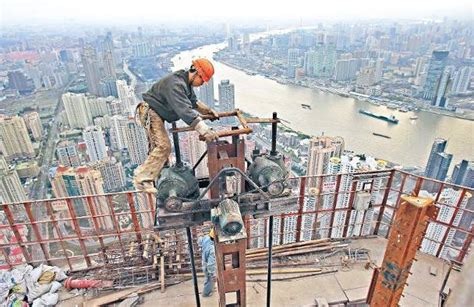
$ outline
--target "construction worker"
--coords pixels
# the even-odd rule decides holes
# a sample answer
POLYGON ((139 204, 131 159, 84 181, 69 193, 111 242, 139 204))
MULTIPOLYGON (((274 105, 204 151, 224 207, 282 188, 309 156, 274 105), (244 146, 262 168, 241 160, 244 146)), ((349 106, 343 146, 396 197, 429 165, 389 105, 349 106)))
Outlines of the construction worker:
POLYGON ((194 59, 189 70, 181 70, 174 72, 155 83, 150 90, 143 94, 144 101, 137 106, 136 113, 136 120, 147 129, 149 148, 149 154, 144 163, 135 170, 133 183, 137 190, 152 193, 157 193, 154 183, 168 159, 171 152, 171 145, 164 125, 164 121, 171 122, 182 120, 199 133, 201 138, 207 142, 211 142, 218 139, 218 134, 209 127, 199 115, 211 115, 211 120, 218 119, 218 114, 212 109, 203 103, 197 100, 193 87, 198 87, 209 81, 214 73, 214 67, 208 59, 194 59))
POLYGON ((208 297, 212 295, 213 290, 216 279, 216 264, 214 244, 215 235, 213 227, 208 234, 201 238, 199 243, 201 247, 202 257, 202 269, 205 277, 203 293, 202 293, 204 297, 208 297))

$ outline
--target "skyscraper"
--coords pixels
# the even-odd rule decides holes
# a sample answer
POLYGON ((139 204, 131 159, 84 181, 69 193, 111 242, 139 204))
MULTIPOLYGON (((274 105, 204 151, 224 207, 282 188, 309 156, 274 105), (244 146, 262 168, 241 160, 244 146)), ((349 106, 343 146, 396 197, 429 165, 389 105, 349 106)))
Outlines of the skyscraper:
POLYGON ((72 167, 76 167, 80 165, 81 163, 79 154, 76 148, 76 146, 74 142, 67 140, 63 140, 57 144, 56 150, 56 154, 59 161, 59 165, 61 166, 72 167))
MULTIPOLYGON (((429 223, 426 233, 420 248, 422 252, 436 256, 439 252, 439 257, 447 259, 454 259, 459 251, 452 249, 454 236, 456 232, 456 228, 449 228, 449 227, 439 223, 429 223), (442 246, 437 242, 442 242, 444 236, 446 236, 445 244, 442 246)), ((456 210, 457 205, 460 209, 464 209, 472 196, 469 192, 465 192, 463 199, 459 199, 463 194, 461 190, 455 190, 451 188, 445 188, 441 193, 438 202, 440 208, 436 220, 446 224, 451 224, 451 220, 454 227, 459 227, 464 210, 456 210)))
POLYGON ((10 117, 4 117, 0 116, 0 150, 4 155, 6 160, 10 161, 14 159, 27 157, 28 158, 32 158, 35 154, 32 143, 28 134, 27 128, 24 119, 18 116, 10 117))
POLYGON ((62 95, 62 99, 64 104, 66 113, 70 128, 85 128, 93 123, 92 119, 92 115, 89 106, 88 98, 83 94, 74 94, 69 92, 62 95))
POLYGON ((22 185, 19 177, 17 173, 14 169, 10 170, 3 156, 0 156, 0 204, 3 203, 21 202, 27 200, 27 197, 22 185))
POLYGON ((459 164, 455 165, 451 179, 451 182, 458 185, 465 186, 472 188, 474 188, 474 161, 472 161, 462 160, 459 164))
POLYGON ((199 86, 199 91, 197 95, 198 99, 203 102, 207 105, 212 108, 215 108, 214 93, 214 79, 212 78, 206 83, 208 84, 203 84, 200 88, 199 86))
POLYGON ((94 162, 95 161, 104 159, 107 155, 107 149, 106 145, 103 131, 100 127, 94 126, 88 126, 83 132, 83 137, 86 144, 87 151, 90 161, 94 162))
MULTIPOLYGON (((192 166, 194 166, 203 154, 206 152, 207 148, 206 143, 199 140, 199 136, 197 132, 193 131, 193 132, 186 133, 185 137, 188 145, 188 151, 189 161, 192 166)), ((208 161, 207 154, 198 166, 195 171, 197 177, 205 177, 209 175, 208 168, 208 161)))
POLYGON ((340 157, 344 149, 344 141, 341 137, 320 136, 312 137, 309 144, 308 155, 308 166, 306 176, 313 176, 320 175, 328 173, 328 169, 329 161, 331 157, 340 157))
POLYGON ((40 141, 43 135, 43 128, 41 122, 40 115, 36 112, 32 112, 27 114, 24 116, 25 123, 28 129, 31 133, 35 141, 40 141))
POLYGON ((457 94, 466 93, 468 90, 471 78, 472 68, 468 66, 464 67, 463 67, 456 72, 455 75, 452 87, 452 92, 453 94, 457 94))
POLYGON ((449 51, 433 51, 432 56, 428 65, 427 75, 425 83, 423 89, 422 97, 426 100, 432 100, 435 96, 438 90, 439 83, 446 66, 448 57, 449 51))
POLYGON ((103 97, 87 97, 87 101, 89 106, 90 113, 92 118, 103 116, 108 114, 107 103, 107 99, 103 97))
MULTIPOLYGON (((58 167, 55 172, 51 180, 52 189, 55 197, 59 198, 84 195, 99 195, 104 194, 103 181, 101 174, 98 170, 94 170, 87 167, 79 167, 75 169, 67 167, 58 167)), ((77 216, 93 215, 90 211, 90 206, 94 206, 95 215, 103 216, 96 219, 102 229, 111 229, 113 225, 111 219, 108 215, 110 214, 108 208, 105 198, 94 198, 90 203, 85 199, 72 199, 77 216)), ((79 225, 82 227, 92 228, 94 225, 90 225, 88 220, 84 219, 79 219, 79 225)))
POLYGON ((25 76, 22 72, 18 71, 12 71, 8 72, 9 87, 12 89, 16 89, 21 94, 28 93, 33 91, 33 86, 30 85, 27 80, 25 76))
MULTIPOLYGON (((306 176, 316 176, 331 173, 329 169, 331 158, 336 157, 340 157, 344 149, 344 140, 340 137, 318 136, 310 140, 308 152, 308 166, 306 176)), ((310 240, 312 239, 315 220, 315 214, 305 214, 302 220, 303 230, 301 234, 303 240, 310 240)), ((303 208, 304 211, 314 211, 316 208, 316 204, 317 200, 315 195, 306 196, 303 208)), ((314 188, 319 187, 317 178, 309 178, 308 183, 307 182, 309 188, 314 188)))
POLYGON ((452 159, 452 155, 444 152, 447 144, 447 140, 441 138, 437 138, 434 142, 430 154, 425 171, 425 176, 435 179, 443 181, 446 179, 447 172, 449 168, 450 163, 452 159))
MULTIPOLYGON (((234 84, 230 83, 230 81, 228 80, 222 80, 220 84, 218 86, 219 102, 219 106, 218 111, 222 112, 231 111, 235 109, 235 91, 234 84)), ((232 118, 224 118, 224 119, 220 121, 228 125, 233 123, 234 122, 232 118)))
MULTIPOLYGON (((135 90, 130 86, 128 86, 125 80, 117 80, 116 83, 118 93, 118 97, 121 102, 123 107, 122 108, 126 114, 133 114, 134 110, 133 109, 137 103, 136 97, 135 94, 135 90)), ((212 82, 213 79, 212 79, 208 82, 212 82)))
POLYGON ((106 97, 111 96, 118 97, 118 94, 116 85, 116 81, 115 77, 106 76, 108 77, 103 77, 100 81, 100 86, 101 96, 106 97))
POLYGON ((104 189, 106 193, 113 192, 118 192, 123 190, 126 186, 126 181, 125 172, 121 162, 115 160, 115 158, 108 158, 93 162, 88 165, 93 169, 100 171, 102 177, 104 182, 104 189))
POLYGON ((114 79, 115 81, 116 77, 116 74, 115 63, 112 50, 105 50, 103 55, 104 71, 104 77, 108 77, 114 79))
POLYGON ((148 153, 148 143, 146 133, 144 128, 136 124, 133 119, 129 119, 124 129, 125 133, 125 145, 128 150, 132 164, 139 165, 143 163, 147 157, 148 153))
POLYGON ((100 94, 100 82, 101 78, 100 67, 96 52, 94 48, 90 46, 83 48, 82 58, 82 62, 84 71, 85 72, 88 89, 89 93, 99 96, 100 94))
POLYGON ((447 67, 443 72, 439 82, 435 97, 433 98, 432 103, 433 106, 441 107, 446 108, 448 105, 448 99, 447 97, 449 93, 451 85, 451 68, 447 67))

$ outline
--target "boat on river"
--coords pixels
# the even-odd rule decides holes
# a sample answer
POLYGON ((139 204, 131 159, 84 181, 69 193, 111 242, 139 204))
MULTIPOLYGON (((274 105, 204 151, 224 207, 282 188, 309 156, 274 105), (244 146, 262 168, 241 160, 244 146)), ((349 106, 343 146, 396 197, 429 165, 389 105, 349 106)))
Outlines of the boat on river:
POLYGON ((392 115, 389 116, 381 115, 365 110, 361 109, 360 108, 359 113, 372 117, 386 121, 394 124, 398 124, 399 120, 392 115))
POLYGON ((373 132, 372 134, 375 136, 383 137, 384 138, 391 139, 391 137, 387 135, 377 133, 373 132))

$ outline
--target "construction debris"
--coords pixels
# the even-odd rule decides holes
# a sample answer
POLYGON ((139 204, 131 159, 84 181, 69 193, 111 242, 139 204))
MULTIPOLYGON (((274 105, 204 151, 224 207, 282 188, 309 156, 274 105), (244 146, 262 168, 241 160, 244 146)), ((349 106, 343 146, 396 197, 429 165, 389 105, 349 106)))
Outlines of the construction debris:
POLYGON ((62 287, 60 281, 64 280, 67 276, 60 268, 41 264, 36 269, 29 265, 19 266, 9 271, 5 270, 0 271, 0 306, 29 306, 30 303, 33 307, 47 306, 53 306, 58 302, 59 298, 57 293, 58 289, 62 287))

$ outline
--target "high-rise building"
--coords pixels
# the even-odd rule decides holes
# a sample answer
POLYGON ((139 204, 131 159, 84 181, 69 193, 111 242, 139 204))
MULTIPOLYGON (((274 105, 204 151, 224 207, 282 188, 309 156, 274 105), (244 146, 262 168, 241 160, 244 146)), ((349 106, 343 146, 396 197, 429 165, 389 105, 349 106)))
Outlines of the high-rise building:
POLYGON ((32 143, 28 134, 28 131, 24 119, 18 116, 10 117, 4 117, 0 116, 0 152, 2 152, 8 162, 9 161, 19 158, 32 158, 35 154, 32 143))
POLYGON ((64 140, 60 142, 59 142, 56 147, 56 152, 57 158, 59 161, 59 165, 61 166, 72 167, 76 167, 80 166, 81 162, 79 154, 76 148, 76 144, 73 142, 68 140, 64 140))
POLYGON ((104 71, 104 76, 115 80, 116 78, 116 74, 115 63, 113 53, 113 51, 109 49, 104 51, 103 55, 104 71))
POLYGON ((446 179, 447 172, 449 168, 450 163, 452 159, 452 155, 444 152, 447 144, 447 140, 441 138, 437 138, 434 142, 430 154, 425 171, 425 176, 435 179, 443 181, 446 179))
POLYGON ((41 122, 40 115, 36 112, 32 112, 27 114, 23 117, 25 121, 25 123, 28 129, 31 133, 35 141, 40 141, 43 136, 43 128, 41 122))
POLYGON ((126 186, 126 181, 125 172, 122 163, 114 158, 105 158, 105 159, 90 163, 89 166, 93 169, 100 171, 102 177, 104 182, 104 189, 106 193, 112 192, 116 192, 123 191, 126 186))
POLYGON ((452 87, 452 92, 453 94, 457 94, 466 93, 468 90, 470 83, 471 79, 472 69, 470 66, 465 66, 467 67, 463 67, 457 71, 456 71, 452 87))
POLYGON ((95 126, 88 126, 83 132, 83 137, 86 144, 87 151, 90 161, 94 162, 95 161, 101 160, 107 157, 107 148, 105 142, 104 134, 103 130, 99 127, 95 126))
POLYGON ((382 79, 383 75, 383 66, 384 62, 383 58, 380 58, 375 61, 375 83, 379 83, 382 79))
POLYGON ((13 169, 10 170, 6 161, 4 157, 0 155, 0 204, 5 203, 9 203, 26 201, 27 197, 22 185, 19 177, 16 171, 13 169))
POLYGON ((103 77, 100 81, 100 86, 101 96, 105 97, 112 96, 117 98, 118 97, 118 93, 116 84, 116 80, 114 77, 106 76, 107 77, 103 77))
MULTIPOLYGON (((218 85, 219 105, 218 111, 222 112, 231 111, 235 109, 235 91, 234 84, 230 83, 230 81, 228 80, 222 80, 220 84, 218 85)), ((226 124, 231 124, 234 122, 232 118, 224 118, 224 119, 220 121, 226 124)))
POLYGON ((90 46, 83 48, 82 58, 82 62, 84 71, 85 72, 88 89, 90 93, 98 96, 101 94, 100 87, 100 82, 101 78, 100 67, 96 52, 94 48, 90 46))
POLYGON ((21 94, 28 93, 33 91, 33 87, 29 84, 24 74, 20 71, 11 71, 6 75, 8 76, 9 86, 12 89, 16 89, 21 94))
MULTIPOLYGON (((444 226, 452 223, 453 226, 458 227, 461 221, 463 214, 463 210, 456 210, 458 206, 461 209, 465 208, 472 196, 469 192, 465 192, 463 199, 459 199, 463 195, 462 190, 455 190, 451 188, 445 188, 441 193, 438 202, 440 208, 436 220, 446 224, 444 225, 439 223, 429 223, 426 233, 421 245, 421 251, 435 256, 439 253, 439 257, 450 260, 455 258, 459 252, 449 246, 454 246, 453 241, 456 230, 457 229, 444 226), (445 245, 441 246, 440 243, 446 235, 445 245)), ((429 196, 434 198, 434 194, 429 196)))
MULTIPOLYGON (((55 197, 59 198, 84 195, 100 195, 105 193, 103 186, 103 180, 100 171, 85 167, 72 168, 66 167, 58 167, 55 172, 51 180, 52 189, 55 197)), ((100 227, 104 229, 112 229, 113 224, 109 214, 107 203, 105 198, 99 197, 90 202, 85 199, 80 198, 72 200, 75 211, 77 216, 81 216, 92 215, 90 207, 93 206, 96 215, 101 216, 97 218, 100 227)), ((79 219, 79 226, 86 228, 94 227, 85 219, 79 219)))
MULTIPOLYGON (((333 157, 340 157, 344 149, 344 140, 340 137, 318 136, 312 138, 309 143, 307 176, 315 176, 332 173, 329 169, 330 162, 333 157)), ((314 214, 305 214, 302 220, 303 230, 301 234, 303 240, 310 240, 312 239, 314 231, 313 232, 316 215, 314 214)), ((312 211, 316 210, 316 205, 317 201, 315 195, 306 196, 303 208, 304 211, 312 211)), ((307 184, 310 189, 319 188, 319 181, 315 178, 309 178, 307 184)))
POLYGON ((304 65, 305 69, 305 73, 310 76, 317 77, 333 77, 336 63, 336 48, 334 44, 326 44, 318 43, 314 48, 309 51, 305 53, 305 61, 304 65))
POLYGON ((328 173, 328 169, 329 161, 331 157, 340 157, 344 149, 344 142, 343 138, 339 137, 321 136, 317 136, 310 139, 308 154, 308 166, 306 174, 308 176, 313 176, 320 175, 328 173))
POLYGON ((114 99, 114 97, 110 96, 106 98, 105 97, 107 108, 107 114, 110 116, 121 115, 123 114, 123 110, 122 108, 123 106, 120 100, 118 99, 114 99))
POLYGON ((447 66, 443 72, 437 88, 436 94, 432 101, 432 105, 435 106, 445 108, 448 106, 448 99, 447 97, 449 93, 451 85, 451 68, 447 66))
POLYGON ((111 118, 110 137, 110 141, 111 149, 116 151, 126 149, 128 150, 132 164, 139 165, 145 160, 148 154, 148 145, 146 133, 144 128, 136 124, 133 118, 122 116, 114 116, 111 118))
MULTIPOLYGON (((137 100, 135 95, 135 91, 132 87, 127 85, 126 81, 122 80, 117 80, 116 83, 118 93, 118 97, 121 102, 123 107, 122 108, 124 112, 125 113, 130 115, 133 114, 135 105, 137 104, 137 100)), ((213 82, 212 78, 209 82, 213 82)))
POLYGON ((116 151, 128 148, 127 142, 126 131, 129 120, 127 117, 117 115, 111 117, 110 138, 110 143, 111 149, 116 151))
POLYGON ((203 84, 200 88, 199 86, 199 91, 197 94, 198 99, 203 102, 208 106, 212 108, 215 108, 214 93, 214 79, 212 78, 206 83, 208 84, 203 84))
POLYGON ((62 95, 62 99, 64 104, 66 113, 70 128, 84 128, 92 124, 92 115, 89 106, 88 98, 83 94, 76 94, 68 92, 62 95))
MULTIPOLYGON (((348 220, 347 215, 347 210, 339 210, 333 213, 333 217, 328 213, 319 214, 317 227, 311 224, 311 229, 318 229, 318 232, 313 234, 318 238, 339 238, 345 236, 357 236, 370 234, 374 216, 374 210, 369 204, 374 203, 380 190, 384 188, 384 180, 388 179, 389 173, 379 173, 376 178, 356 178, 353 173, 358 171, 379 170, 387 169, 385 161, 377 160, 371 157, 363 157, 348 155, 344 155, 340 158, 334 157, 330 159, 328 167, 328 174, 342 174, 338 186, 336 176, 327 176, 321 184, 321 190, 316 192, 323 195, 319 198, 316 197, 313 202, 320 201, 319 208, 330 210, 335 206, 336 209, 348 208, 350 204, 350 192, 355 190, 360 196, 365 195, 369 200, 366 207, 359 208, 355 207, 350 210, 350 215, 348 220), (338 196, 336 201, 335 197, 336 192, 338 196)), ((311 238, 306 234, 306 239, 311 238)))
POLYGON ((426 57, 420 57, 416 59, 415 71, 414 73, 415 77, 419 77, 421 73, 424 73, 426 69, 426 65, 427 59, 426 57))
POLYGON ((459 164, 455 165, 451 179, 451 182, 455 184, 472 188, 474 188, 474 161, 472 161, 462 160, 459 164))
POLYGON ((108 114, 107 101, 107 99, 103 97, 87 97, 89 108, 91 115, 92 118, 100 117, 108 114))
MULTIPOLYGON (((186 133, 186 137, 188 146, 188 154, 190 165, 194 166, 201 157, 206 151, 207 147, 205 143, 199 140, 199 136, 197 132, 190 132, 186 133)), ((197 177, 205 177, 209 175, 208 168, 208 161, 207 154, 197 167, 195 173, 197 177)))
POLYGON ((353 80, 357 77, 356 76, 359 66, 359 61, 356 59, 343 59, 336 61, 335 69, 334 78, 337 81, 344 81, 353 80))
POLYGON ((428 67, 426 80, 423 89, 422 97, 426 100, 432 100, 435 96, 438 90, 439 83, 446 66, 448 58, 449 51, 433 51, 428 67))

